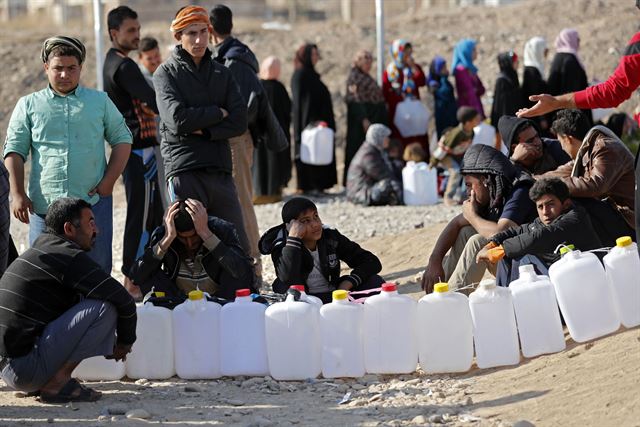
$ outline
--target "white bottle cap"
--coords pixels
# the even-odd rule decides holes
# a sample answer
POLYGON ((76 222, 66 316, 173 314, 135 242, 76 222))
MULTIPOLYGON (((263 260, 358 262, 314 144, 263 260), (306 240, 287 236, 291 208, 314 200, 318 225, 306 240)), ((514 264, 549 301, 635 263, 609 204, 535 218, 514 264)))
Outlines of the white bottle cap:
POLYGON ((496 280, 494 279, 483 279, 479 284, 480 287, 485 288, 492 288, 496 286, 496 280))
POLYGON ((528 264, 524 265, 520 265, 519 268, 519 272, 520 274, 529 273, 535 274, 535 270, 533 265, 531 264, 528 264))

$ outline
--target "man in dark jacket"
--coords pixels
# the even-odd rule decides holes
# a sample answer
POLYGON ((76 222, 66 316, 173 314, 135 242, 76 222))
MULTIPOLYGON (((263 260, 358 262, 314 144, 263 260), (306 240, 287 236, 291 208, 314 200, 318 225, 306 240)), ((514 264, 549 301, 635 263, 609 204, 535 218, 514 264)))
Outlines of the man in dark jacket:
POLYGON ((229 69, 233 76, 248 108, 248 124, 249 130, 243 134, 229 140, 232 152, 233 166, 233 176, 241 206, 245 228, 249 241, 250 255, 255 261, 256 276, 261 277, 261 257, 258 249, 259 229, 253 205, 253 183, 252 172, 254 152, 254 143, 259 135, 265 131, 269 133, 270 141, 278 140, 283 148, 288 146, 287 139, 276 118, 273 113, 263 88, 257 75, 259 71, 259 63, 251 49, 231 35, 233 26, 232 12, 226 5, 217 5, 210 12, 209 18, 213 28, 212 36, 215 46, 214 59, 229 69))
POLYGON ((146 294, 153 287, 155 291, 164 291, 169 298, 184 298, 190 291, 198 289, 207 292, 211 295, 230 300, 234 299, 236 290, 249 287, 255 292, 252 264, 241 248, 233 225, 216 217, 209 217, 204 206, 198 200, 175 201, 168 209, 164 220, 165 224, 155 230, 141 258, 137 260, 131 270, 132 281, 146 294))
POLYGON ((630 151, 618 137, 609 129, 603 126, 590 127, 589 122, 582 112, 575 110, 559 110, 551 128, 558 136, 563 148, 573 160, 541 176, 543 177, 559 177, 568 186, 570 195, 588 211, 595 229, 604 245, 609 247, 614 246, 617 238, 623 236, 635 236, 634 208, 636 183, 634 169, 634 158, 630 151))
POLYGON ((108 13, 108 29, 112 46, 107 53, 103 68, 104 89, 124 117, 133 135, 133 143, 132 150, 123 174, 127 204, 127 213, 123 239, 122 272, 125 277, 125 286, 134 297, 140 296, 139 290, 134 288, 129 278, 129 269, 144 247, 152 231, 161 224, 163 211, 158 179, 156 153, 154 147, 158 145, 155 120, 157 112, 155 93, 146 81, 139 67, 128 55, 132 51, 138 49, 140 40, 140 26, 137 13, 126 6, 119 6, 108 13))
MULTIPOLYGON (((530 175, 517 169, 502 153, 489 146, 478 144, 470 147, 465 153, 461 169, 467 189, 468 199, 463 204, 462 213, 452 219, 439 236, 431 255, 422 280, 423 289, 428 293, 432 292, 434 283, 445 280, 452 289, 475 284, 481 280, 487 268, 486 263, 477 263, 476 258, 477 254, 487 243, 492 236, 507 229, 531 221, 535 215, 535 206, 528 196, 528 190, 534 182, 530 175)), ((489 271, 495 275, 495 270, 490 267, 489 271)))
POLYGON ((509 150, 510 159, 514 164, 533 175, 539 175, 552 170, 570 161, 570 157, 564 152, 560 143, 556 140, 545 138, 540 138, 538 131, 534 122, 530 120, 506 115, 500 118, 498 122, 498 128, 504 144, 509 150))
POLYGON ((271 255, 276 271, 277 277, 273 283, 273 292, 286 293, 289 287, 295 285, 304 285, 307 293, 318 297, 325 303, 331 302, 333 290, 340 289, 351 291, 369 290, 381 286, 383 279, 376 274, 382 269, 380 261, 374 254, 361 248, 358 244, 350 240, 334 229, 323 226, 314 203, 310 200, 302 197, 294 197, 284 204, 282 211, 283 223, 269 230, 261 237, 259 245, 262 254, 271 255), (353 269, 349 275, 341 275, 341 261, 345 262, 353 269))
POLYGON ((100 393, 79 384, 70 374, 83 359, 100 355, 123 361, 136 339, 136 307, 132 298, 122 286, 86 254, 94 244, 98 232, 90 204, 80 199, 62 198, 52 203, 48 209, 45 221, 46 231, 37 238, 32 247, 12 263, 0 280, 0 376, 9 387, 36 395, 45 403, 63 403, 71 401, 94 401, 100 398, 100 393))
POLYGON ((570 197, 568 187, 559 178, 549 178, 537 181, 530 189, 529 196, 536 205, 538 216, 533 222, 506 230, 491 237, 488 244, 477 255, 477 262, 488 262, 494 264, 499 261, 497 269, 497 281, 500 286, 507 286, 519 277, 518 265, 533 264, 539 274, 548 274, 548 269, 551 264, 559 259, 560 255, 556 251, 560 245, 574 245, 575 249, 586 250, 601 248, 601 242, 594 230, 587 213, 581 206, 574 206, 570 197))
POLYGON ((247 107, 229 70, 212 59, 212 55, 208 47, 210 24, 206 9, 196 6, 187 6, 179 11, 171 26, 174 37, 179 43, 170 56, 154 73, 154 84, 161 121, 161 146, 171 197, 181 199, 193 198, 201 201, 207 208, 209 214, 233 223, 238 233, 242 247, 248 254, 249 246, 237 193, 232 176, 232 163, 229 139, 244 133, 247 128, 247 107))
POLYGON ((386 152, 389 145, 391 132, 387 126, 380 124, 373 124, 368 127, 365 141, 358 150, 349 167, 346 184, 347 198, 351 202, 367 206, 374 205, 396 205, 402 203, 402 183, 394 176, 393 165, 386 152))

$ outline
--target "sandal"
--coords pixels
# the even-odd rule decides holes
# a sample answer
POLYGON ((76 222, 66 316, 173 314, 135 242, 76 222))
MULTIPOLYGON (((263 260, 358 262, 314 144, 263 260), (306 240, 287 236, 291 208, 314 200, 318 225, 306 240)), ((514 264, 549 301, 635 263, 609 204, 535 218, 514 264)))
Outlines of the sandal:
POLYGON ((81 402, 94 402, 100 399, 102 395, 102 393, 82 385, 77 380, 72 378, 67 382, 57 394, 40 393, 40 402, 45 403, 58 403, 81 402))

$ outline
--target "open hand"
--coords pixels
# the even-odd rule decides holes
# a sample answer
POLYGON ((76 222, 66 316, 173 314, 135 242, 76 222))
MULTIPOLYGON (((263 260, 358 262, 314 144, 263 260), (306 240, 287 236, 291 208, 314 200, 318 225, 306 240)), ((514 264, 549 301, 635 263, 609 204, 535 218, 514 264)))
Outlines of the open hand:
POLYGON ((208 214, 206 209, 200 201, 190 198, 185 200, 186 208, 187 211, 190 215, 193 221, 195 230, 198 235, 204 240, 207 240, 212 234, 208 226, 208 214))
POLYGON ((539 95, 531 95, 529 98, 530 101, 534 101, 537 103, 535 105, 529 108, 524 108, 519 110, 516 114, 518 117, 522 117, 524 118, 540 116, 556 110, 562 107, 556 97, 546 94, 541 94, 539 95))
POLYGON ((288 232, 289 236, 301 239, 304 239, 307 229, 306 225, 295 219, 289 223, 288 232))
POLYGON ((29 214, 33 214, 33 204, 29 197, 24 193, 20 194, 11 194, 11 210, 15 218, 24 223, 29 225, 29 214))

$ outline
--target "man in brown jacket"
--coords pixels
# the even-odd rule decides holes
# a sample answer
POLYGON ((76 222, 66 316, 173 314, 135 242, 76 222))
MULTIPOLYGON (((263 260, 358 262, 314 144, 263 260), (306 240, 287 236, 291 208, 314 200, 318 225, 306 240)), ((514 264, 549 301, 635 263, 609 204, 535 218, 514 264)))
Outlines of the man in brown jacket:
POLYGON ((627 235, 635 238, 634 207, 635 178, 634 173, 634 160, 630 151, 613 132, 603 126, 596 126, 590 129, 587 119, 580 110, 559 110, 551 129, 557 136, 563 148, 573 160, 537 178, 554 176, 559 177, 568 185, 571 197, 584 206, 589 213, 595 229, 605 246, 614 246, 616 238, 627 235))

